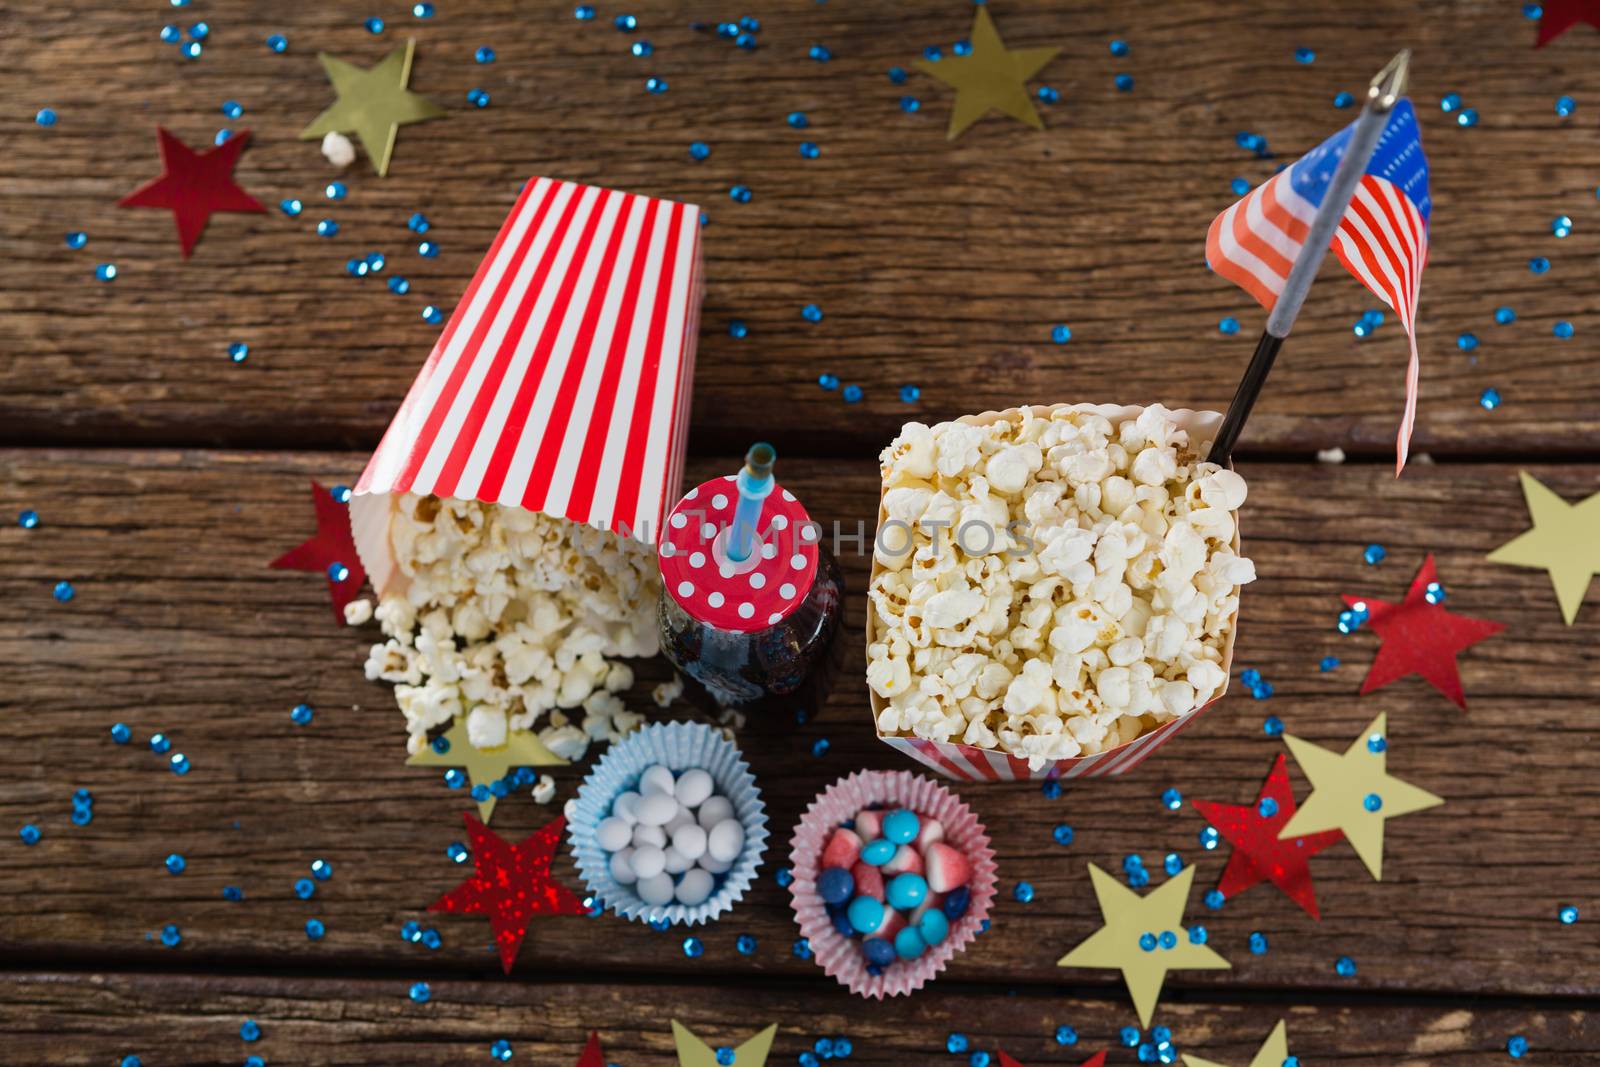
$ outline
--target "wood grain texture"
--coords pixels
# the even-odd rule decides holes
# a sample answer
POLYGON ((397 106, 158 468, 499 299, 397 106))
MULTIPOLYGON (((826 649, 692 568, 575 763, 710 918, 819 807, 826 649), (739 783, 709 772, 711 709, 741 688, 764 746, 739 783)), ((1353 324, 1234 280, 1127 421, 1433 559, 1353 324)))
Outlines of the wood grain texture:
MULTIPOLYGON (((5 975, 0 983, 0 1045, 9 1067, 100 1067, 132 1052, 164 1067, 235 1063, 246 1055, 306 1066, 489 1063, 488 1047, 502 1038, 512 1042, 515 1063, 562 1067, 575 1063, 590 1031, 599 1032, 608 1062, 628 1067, 676 1065, 670 1023, 675 1018, 715 1047, 738 1044, 771 1023, 779 1027, 767 1065, 789 1065, 820 1038, 849 1037, 851 1065, 965 1064, 943 1050, 950 1031, 965 1032, 974 1050, 1003 1049, 1028 1064, 1077 1064, 1099 1049, 1112 1048, 1109 1065, 1136 1063, 1133 1051, 1118 1046, 1119 1012, 1112 1004, 1059 990, 985 999, 979 1016, 967 991, 930 989, 911 999, 871 1004, 837 989, 772 984, 739 990, 736 1012, 730 1012, 725 989, 704 984, 641 985, 433 980, 431 1002, 418 1006, 406 997, 412 977, 375 980, 317 976, 271 978, 247 975, 123 975, 94 973, 5 975), (246 1046, 237 1031, 247 1018, 261 1025, 261 1040, 246 1046), (1079 1031, 1078 1044, 1063 1049, 1052 1035, 1064 1023, 1079 1031)), ((1462 1067, 1504 1063, 1506 1036, 1517 1032, 1528 1038, 1535 1063, 1564 1065, 1586 1064, 1599 1031, 1593 1018, 1579 1010, 1389 1004, 1177 1004, 1163 1014, 1180 1050, 1230 1064, 1246 1064, 1280 1017, 1287 1023, 1291 1051, 1307 1064, 1462 1067)))
MULTIPOLYGON (((1054 802, 1029 785, 958 787, 991 828, 1003 883, 990 931, 951 965, 946 980, 1001 989, 1069 984, 1116 997, 1115 973, 1056 969, 1055 960, 1099 925, 1084 862, 1115 869, 1136 849, 1157 872, 1168 850, 1201 867, 1189 921, 1205 924, 1233 971, 1174 973, 1168 998, 1201 989, 1595 996, 1600 965, 1593 937, 1555 919, 1563 903, 1594 911, 1593 861, 1576 842, 1600 811, 1593 719, 1600 692, 1592 639, 1593 593, 1574 629, 1564 627, 1543 573, 1489 566, 1481 556, 1525 527, 1515 467, 1420 465, 1399 482, 1379 466, 1244 465, 1252 489, 1242 529, 1262 579, 1246 591, 1236 665, 1257 667, 1277 690, 1266 704, 1236 692, 1132 775, 1076 786, 1054 802), (1170 784, 1190 797, 1247 803, 1281 747, 1260 729, 1269 711, 1302 736, 1341 750, 1381 710, 1390 713, 1390 771, 1448 799, 1443 808, 1389 822, 1384 882, 1373 883, 1351 850, 1336 846, 1313 861, 1325 919, 1314 922, 1269 888, 1254 889, 1210 913, 1198 898, 1219 876, 1225 855, 1200 850, 1192 808, 1168 814, 1157 797, 1170 784), (1357 697, 1376 639, 1334 632, 1340 592, 1399 597, 1427 550, 1435 551, 1452 609, 1507 622, 1507 630, 1461 657, 1471 712, 1465 715, 1416 678, 1357 697), (1387 545, 1389 560, 1374 569, 1360 560, 1368 540, 1387 545), (1271 951, 1252 956, 1245 944, 1252 930, 1269 935, 1271 951), (1337 978, 1332 965, 1343 954, 1358 960, 1357 977, 1337 978), (1070 849, 1051 842, 1058 821, 1077 829, 1070 849), (1031 905, 1011 898, 1019 879, 1036 887, 1031 905), (1317 664, 1330 653, 1344 662, 1327 674, 1317 664)), ((9 742, 0 748, 0 827, 37 822, 46 837, 31 850, 12 840, 0 872, 0 953, 41 966, 350 969, 497 976, 486 923, 422 910, 465 874, 444 852, 462 833, 463 800, 433 773, 403 766, 403 730, 386 687, 365 682, 359 669, 371 633, 335 627, 318 577, 268 570, 266 561, 310 532, 308 479, 351 480, 360 455, 16 450, 0 453, 0 506, 40 510, 38 530, 0 529, 0 651, 13 674, 0 699, 9 742), (144 744, 159 729, 192 759, 193 772, 179 779, 144 744), (336 871, 308 903, 290 891, 316 856, 336 871), (445 946, 432 953, 398 936, 411 918, 440 929, 445 946), (72 828, 70 793, 82 785, 96 794, 94 824, 72 828), (169 921, 183 929, 182 947, 166 950, 153 935, 169 921), (303 699, 318 708, 311 727, 292 725, 288 710, 303 699), (78 587, 70 605, 55 604, 49 590, 63 576, 78 587), (115 746, 106 731, 117 720, 134 728, 135 744, 115 746), (327 939, 310 944, 301 928, 313 915, 327 923, 327 939), (171 878, 161 863, 171 850, 187 856, 188 871, 171 878), (243 886, 244 902, 224 901, 223 885, 243 886)), ((771 879, 797 815, 824 784, 860 767, 913 768, 873 737, 859 671, 865 561, 845 546, 850 655, 833 701, 808 724, 751 723, 739 740, 760 781, 775 834, 758 887, 728 918, 701 931, 705 956, 686 959, 680 929, 666 934, 610 917, 543 919, 531 929, 516 976, 683 974, 699 981, 821 977, 790 950, 797 933, 784 894, 771 879), (760 941, 749 958, 733 948, 743 932, 760 941)), ((868 522, 876 511, 873 465, 785 460, 783 479, 825 524, 868 522)), ((514 837, 554 817, 582 772, 562 770, 557 804, 541 808, 522 795, 501 802, 494 826, 514 837)), ((1536 473, 1569 498, 1596 490, 1600 468, 1536 468, 1536 473)), ((645 663, 630 702, 663 719, 644 695, 663 667, 645 663)), ((691 480, 730 468, 731 460, 692 463, 691 480)))
MULTIPOLYGON (((1600 249, 1593 194, 1600 149, 1583 104, 1570 121, 1554 115, 1556 96, 1600 97, 1600 37, 1582 25, 1542 51, 1515 3, 1367 1, 1308 10, 1304 3, 1044 0, 995 8, 1000 32, 1013 47, 1062 46, 1038 80, 1061 91, 1041 134, 994 115, 947 144, 948 90, 918 72, 898 87, 884 73, 968 32, 970 6, 865 2, 747 6, 765 25, 754 53, 688 27, 709 9, 657 0, 629 5, 656 53, 639 60, 608 17, 579 24, 568 1, 458 0, 424 23, 396 11, 382 38, 361 28, 366 9, 217 0, 204 13, 214 32, 197 62, 160 42, 155 9, 74 2, 0 7, 0 84, 12 105, 1 120, 0 260, 0 434, 8 441, 365 448, 375 443, 438 331, 418 317, 426 303, 451 308, 524 178, 544 173, 703 204, 708 286, 695 396, 695 447, 728 452, 769 434, 781 449, 864 457, 908 417, 934 419, 1022 402, 1080 400, 1225 405, 1262 317, 1243 295, 1203 269, 1203 233, 1238 176, 1257 183, 1350 118, 1330 105, 1336 91, 1358 89, 1399 43, 1416 49, 1414 91, 1433 168, 1433 252, 1421 299, 1423 371, 1417 450, 1461 454, 1547 449, 1591 458, 1600 418, 1600 374, 1593 356, 1600 311, 1588 264, 1600 249), (330 169, 298 132, 332 99, 316 51, 370 64, 408 35, 419 40, 413 87, 449 108, 449 119, 403 129, 388 179, 356 165, 343 203, 321 198, 330 169), (114 200, 156 171, 155 123, 203 145, 225 121, 217 105, 238 99, 255 139, 238 168, 242 184, 268 204, 297 195, 305 215, 218 216, 190 261, 182 261, 163 212, 116 210, 114 200), (344 275, 345 259, 379 248, 413 287, 406 297, 344 275), (417 209, 430 215, 442 256, 422 259, 403 221, 417 209), (1481 111, 1479 126, 1462 130, 1436 104, 1450 90, 1481 111), (856 406, 815 386, 820 371, 865 389, 856 406), (1233 143, 1240 129, 1266 135, 1276 156, 1260 161, 1233 143), (1475 402, 1490 384, 1507 398, 1491 415, 1475 402), (46 104, 62 116, 50 131, 29 121, 46 104), (1470 329, 1484 342, 1470 358, 1453 341, 1470 329), (320 217, 341 221, 337 239, 313 236, 320 217), (231 341, 252 345, 244 367, 225 358, 231 341), (66 229, 90 232, 86 250, 63 247, 66 229), (1552 238, 1551 218, 1573 216, 1573 236, 1552 238), (122 271, 109 286, 91 277, 103 260, 122 271), (1498 304, 1517 308, 1517 325, 1494 325, 1498 304), (478 85, 494 97, 482 111, 464 99, 478 85), (1073 327, 1070 345, 1048 342, 1056 322, 1073 327), (275 31, 292 42, 283 56, 261 43, 275 31), (713 147, 698 166, 686 154, 695 138, 713 147), (814 327, 798 316, 809 301, 827 312, 814 327), (645 76, 666 77, 670 92, 646 95, 645 76), (727 199, 735 182, 755 191, 747 206, 727 199), (805 57, 815 41, 833 50, 828 65, 805 57), (1125 60, 1107 54, 1113 35, 1133 45, 1125 60), (470 57, 487 42, 500 58, 480 67, 470 57), (784 124, 792 109, 811 116, 806 132, 784 124), (1577 326, 1572 341, 1551 338, 1559 319, 1577 326), (918 404, 897 399, 903 383, 922 386, 918 404), (1245 325, 1235 338, 1216 329, 1231 314, 1245 325), (1526 268, 1536 254, 1555 262, 1543 277, 1526 268), (1114 73, 1134 74, 1133 92, 1115 92, 1114 73), (726 332, 733 317, 750 324, 742 342, 726 332), (1296 46, 1315 48, 1314 65, 1293 62, 1296 46), (822 146, 816 161, 796 152, 807 138, 822 146), (905 93, 923 101, 916 115, 899 109, 905 93)), ((1242 444, 1256 453, 1329 447, 1388 457, 1399 412, 1406 343, 1392 316, 1375 338, 1358 342, 1349 326, 1375 299, 1329 264, 1242 444)))

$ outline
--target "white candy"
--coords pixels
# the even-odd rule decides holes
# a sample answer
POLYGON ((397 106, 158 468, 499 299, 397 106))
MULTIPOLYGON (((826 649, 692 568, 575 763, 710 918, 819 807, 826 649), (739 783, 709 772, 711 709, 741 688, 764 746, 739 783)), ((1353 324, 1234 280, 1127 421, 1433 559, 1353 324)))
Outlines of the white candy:
POLYGON ((634 889, 642 901, 651 906, 662 906, 672 902, 675 892, 673 877, 663 872, 659 872, 652 877, 640 878, 634 889))
POLYGON ((723 861, 715 859, 708 852, 697 861, 698 867, 712 874, 721 874, 731 869, 733 861, 723 861))
POLYGON ((642 797, 636 808, 637 816, 640 823, 646 826, 663 826, 672 819, 679 810, 678 802, 669 794, 659 793, 651 793, 642 797))
POLYGON ((672 875, 682 874, 690 869, 694 863, 693 859, 684 855, 677 848, 669 847, 664 852, 665 859, 664 866, 665 872, 672 875))
POLYGON ((625 791, 619 795, 613 803, 612 811, 615 816, 619 817, 631 824, 638 822, 637 807, 640 797, 638 793, 633 791, 625 791))
POLYGON ((744 842, 744 831, 741 823, 733 818, 728 818, 716 824, 708 833, 706 850, 715 861, 730 863, 737 859, 742 850, 744 842))
POLYGON ((675 790, 676 799, 687 808, 697 808, 713 795, 715 782, 706 770, 695 768, 685 771, 676 781, 675 790))
POLYGON ((672 835, 671 839, 673 848, 691 861, 698 860, 706 851, 708 843, 708 835, 706 830, 697 824, 690 824, 679 827, 672 835))
POLYGON ((629 823, 620 817, 613 816, 601 820, 596 829, 596 839, 599 845, 608 852, 616 852, 627 847, 632 840, 633 830, 629 823))
POLYGON ((635 875, 642 880, 650 878, 661 873, 665 868, 665 854, 663 850, 652 846, 644 846, 635 849, 632 858, 632 865, 635 875))
POLYGON ((633 832, 632 843, 635 847, 650 846, 661 848, 666 847, 667 839, 664 830, 658 826, 648 826, 640 824, 635 826, 633 832))
POLYGON ((733 816, 734 810, 732 803, 726 797, 718 796, 712 796, 703 802, 700 806, 697 813, 697 820, 700 826, 708 831, 721 822, 733 816))
POLYGON ((609 862, 609 868, 611 876, 619 885, 630 885, 637 881, 637 874, 633 871, 632 862, 633 850, 628 847, 611 855, 609 862))
POLYGON ((696 824, 695 816, 686 808, 680 804, 679 809, 669 821, 663 825, 662 829, 670 839, 680 827, 696 824))
POLYGON ((675 895, 679 903, 692 907, 700 905, 708 899, 714 888, 714 880, 711 874, 703 870, 694 869, 685 873, 676 888, 675 895))
POLYGON ((650 767, 644 771, 641 777, 639 790, 641 794, 647 796, 653 793, 659 793, 670 797, 674 795, 675 789, 675 779, 671 770, 663 765, 657 764, 650 767))

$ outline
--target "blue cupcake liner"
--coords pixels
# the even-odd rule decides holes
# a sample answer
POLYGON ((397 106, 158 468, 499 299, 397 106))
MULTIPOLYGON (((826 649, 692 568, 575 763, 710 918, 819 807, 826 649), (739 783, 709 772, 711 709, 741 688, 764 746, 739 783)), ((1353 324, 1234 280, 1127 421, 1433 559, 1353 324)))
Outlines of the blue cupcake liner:
POLYGON ((677 722, 645 726, 609 748, 582 783, 568 811, 568 833, 577 866, 588 890, 608 909, 632 921, 696 924, 709 922, 732 908, 743 896, 756 875, 768 839, 767 820, 757 783, 738 749, 713 728, 697 723, 677 722), (637 787, 644 769, 659 763, 676 772, 699 767, 711 774, 717 793, 728 798, 744 830, 744 850, 706 901, 694 907, 682 904, 650 905, 641 900, 630 886, 619 885, 610 874, 609 855, 596 841, 596 828, 610 813, 617 795, 637 787))

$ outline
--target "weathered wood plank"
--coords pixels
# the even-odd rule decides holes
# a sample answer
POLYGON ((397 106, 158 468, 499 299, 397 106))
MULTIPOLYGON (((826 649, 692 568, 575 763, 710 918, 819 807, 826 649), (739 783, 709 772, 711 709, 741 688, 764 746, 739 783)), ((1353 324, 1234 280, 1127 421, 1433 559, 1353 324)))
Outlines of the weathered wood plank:
MULTIPOLYGON (((634 1067, 676 1065, 670 1021, 676 1018, 714 1047, 737 1045, 771 1023, 778 1026, 768 1065, 792 1064, 820 1038, 849 1038, 851 1065, 966 1063, 943 1048, 950 1032, 966 1033, 973 1051, 1003 1049, 1027 1064, 1076 1064, 1103 1048, 1115 1067, 1136 1062, 1134 1051, 1120 1046, 1117 1032, 1130 1015, 1121 1006, 1053 990, 1012 996, 932 989, 887 1002, 866 1002, 834 987, 763 982, 733 990, 710 984, 599 985, 433 979, 431 1001, 421 1006, 406 998, 411 977, 384 980, 236 975, 6 974, 0 985, 0 1040, 10 1067, 99 1067, 134 1052, 147 1064, 229 1064, 255 1053, 270 1063, 332 1065, 489 1063, 488 1046, 501 1039, 512 1042, 514 1062, 560 1067, 575 1063, 590 1031, 599 1032, 608 1062, 634 1067), (237 1029, 247 1018, 258 1022, 263 1036, 254 1044, 241 1044, 237 1029), (1076 1028, 1079 1043, 1063 1049, 1052 1036, 1060 1024, 1076 1028)), ((1304 1063, 1428 1067, 1503 1064, 1509 1034, 1527 1037, 1534 1063, 1559 1065, 1589 1064, 1599 1030, 1585 1009, 1413 1004, 1301 1004, 1184 1002, 1164 1005, 1161 1019, 1179 1050, 1229 1064, 1247 1064, 1280 1018, 1286 1020, 1290 1051, 1304 1063)))
MULTIPOLYGON (((0 651, 12 674, 0 697, 9 742, 0 748, 0 828, 38 822, 46 839, 30 850, 12 838, 0 874, 0 947, 16 959, 283 966, 494 971, 486 924, 421 911, 464 873, 444 855, 461 833, 462 800, 431 773, 403 766, 401 726, 387 691, 360 676, 367 635, 335 627, 316 576, 269 571, 266 561, 308 533, 307 478, 351 479, 359 455, 12 450, 0 454, 0 505, 40 509, 38 530, 0 529, 0 651), (178 779, 143 744, 153 731, 166 731, 195 767, 178 779), (314 856, 330 860, 336 873, 308 903, 290 893, 314 856), (400 940, 398 928, 413 917, 438 927, 446 944, 434 954, 400 940), (92 826, 70 826, 70 793, 84 785, 98 798, 92 826), (319 709, 312 727, 294 727, 287 712, 304 699, 319 709), (118 748, 106 732, 116 720, 133 726, 138 743, 118 748), (184 931, 175 953, 150 937, 169 921, 184 931), (77 583, 76 600, 57 605, 49 589, 62 576, 77 583), (327 939, 309 944, 301 927, 313 915, 327 923, 327 939), (189 858, 187 873, 171 878, 161 864, 171 850, 189 858), (224 884, 244 887, 244 903, 222 900, 224 884)), ((1382 709, 1391 714, 1391 771, 1449 799, 1445 808, 1390 822, 1384 883, 1373 883, 1347 847, 1328 850, 1314 864, 1325 919, 1315 923, 1270 889, 1255 889, 1214 913, 1192 908, 1235 970, 1175 975, 1171 987, 1331 987, 1351 991, 1595 994, 1600 968, 1594 938, 1555 919, 1562 903, 1593 911, 1594 860, 1574 842, 1600 811, 1592 717, 1600 692, 1593 651, 1595 596, 1567 630, 1542 573, 1490 567, 1480 557, 1526 523, 1512 467, 1418 466, 1397 482, 1380 467, 1244 466, 1252 485, 1244 540, 1263 577, 1247 591, 1236 665, 1258 667, 1278 691, 1267 704, 1236 693, 1131 776, 1079 786, 1052 803, 1029 785, 960 788, 992 828, 1004 883, 991 931, 949 968, 951 980, 1006 984, 1115 983, 1112 972, 1058 971, 1053 961, 1099 925, 1084 861, 1119 870, 1123 855, 1140 851, 1155 870, 1168 850, 1200 864, 1199 887, 1215 884, 1224 856, 1199 850, 1197 816, 1164 811, 1157 796, 1171 784, 1188 796, 1247 803, 1280 747, 1260 732, 1268 711, 1308 738, 1342 748, 1382 709), (1398 597, 1426 549, 1435 551, 1455 609, 1507 622, 1507 630, 1462 657, 1469 715, 1412 678, 1364 699, 1356 695, 1376 639, 1334 633, 1339 592, 1398 597), (1360 561, 1366 541, 1386 543, 1390 561, 1374 569, 1360 561), (1355 979, 1336 978, 1332 963, 1344 954, 1359 961, 1355 979), (1058 821, 1077 828, 1070 850, 1050 840, 1058 821), (1253 930, 1272 938, 1266 956, 1245 950, 1253 930), (1038 891, 1032 905, 1011 899, 1020 878, 1038 891), (1332 653, 1345 662, 1320 674, 1318 660, 1332 653)), ((784 860, 776 847, 752 896, 724 921, 702 932, 704 958, 685 959, 682 936, 608 918, 542 920, 531 930, 517 973, 819 974, 790 951, 797 930, 770 872, 784 860), (753 957, 734 952, 739 933, 758 936, 753 957)), ((740 741, 761 782, 778 843, 819 788, 860 766, 913 767, 873 738, 855 646, 831 704, 808 725, 752 724, 740 741), (825 757, 809 755, 820 737, 833 743, 825 757)), ((872 466, 785 462, 782 477, 824 522, 871 521, 877 496, 872 466)), ((521 835, 557 813, 519 796, 503 802, 494 823, 504 835, 521 835)), ((1542 468, 1538 474, 1569 497, 1595 489, 1600 469, 1542 468)), ((852 644, 860 631, 865 561, 845 552, 852 644)), ((663 669, 647 664, 631 701, 660 717, 642 691, 663 669)), ((559 802, 573 794, 580 768, 559 773, 559 802)), ((702 462, 691 478, 722 469, 702 462)))
MULTIPOLYGON (((1291 0, 1230 4, 1053 0, 995 10, 1012 46, 1061 45, 1039 80, 1062 91, 1041 135, 993 116, 951 145, 943 135, 951 94, 921 73, 898 87, 884 73, 968 32, 969 8, 882 2, 749 7, 765 24, 754 53, 687 27, 705 9, 659 0, 631 4, 656 53, 639 60, 607 19, 576 23, 569 3, 452 2, 427 23, 396 15, 382 39, 327 5, 218 0, 204 14, 214 30, 200 61, 183 61, 147 10, 15 4, 0 14, 0 81, 13 101, 0 173, 0 293, 8 313, 0 372, 0 422, 9 441, 371 447, 437 334, 417 313, 428 302, 451 307, 524 178, 550 173, 704 204, 708 289, 695 399, 697 448, 724 452, 770 434, 781 448, 864 456, 908 416, 943 417, 1021 402, 1159 399, 1176 406, 1225 405, 1261 317, 1243 295, 1203 270, 1203 233, 1237 176, 1258 182, 1351 116, 1330 106, 1335 91, 1358 88, 1398 43, 1416 48, 1414 90, 1434 171, 1433 249, 1422 302, 1422 403, 1416 447, 1445 454, 1544 449, 1588 453, 1600 421, 1600 379, 1590 339, 1599 305, 1583 264, 1600 250, 1589 214, 1600 150, 1582 118, 1558 119, 1554 98, 1600 96, 1600 38, 1582 25, 1540 52, 1516 5, 1371 0, 1315 12, 1291 0), (328 170, 314 146, 294 136, 331 99, 316 50, 371 63, 405 35, 420 41, 413 87, 448 106, 449 120, 405 128, 387 180, 353 168, 347 202, 322 200, 328 170), (239 165, 242 184, 267 202, 303 197, 304 216, 217 217, 192 261, 182 261, 162 212, 117 210, 115 200, 157 167, 152 125, 161 121, 195 144, 211 140, 222 99, 241 100, 255 140, 239 165), (408 297, 344 275, 345 259, 378 248, 413 285, 408 297), (403 222, 416 209, 431 216, 443 255, 423 260, 403 222), (1478 127, 1464 130, 1434 105, 1449 90, 1482 111, 1478 127), (814 384, 824 370, 866 390, 856 406, 814 384), (1238 129, 1264 134, 1278 156, 1259 161, 1233 143, 1238 129), (75 227, 91 233, 87 250, 65 250, 60 235, 75 227), (1564 213, 1577 219, 1572 237, 1552 239, 1549 220, 1564 213), (1519 310, 1516 326, 1495 327, 1490 314, 1502 302, 1519 310), (1474 359, 1452 343, 1466 329, 1484 337, 1474 359), (1475 401, 1492 384, 1507 400, 1489 415, 1475 401), (45 104, 62 115, 51 131, 27 122, 45 104), (710 160, 692 164, 686 146, 697 138, 713 145, 710 160), (334 241, 311 234, 322 216, 342 222, 334 241), (117 262, 116 283, 93 281, 94 263, 117 262), (236 339, 253 347, 244 367, 224 356, 236 339), (474 65, 472 49, 492 41, 497 63, 474 65), (474 85, 494 94, 484 111, 464 101, 474 85), (1551 340, 1556 319, 1576 323, 1574 340, 1551 340), (274 31, 292 41, 281 57, 261 44, 274 31), (819 40, 836 56, 825 66, 805 57, 819 40), (747 206, 726 198, 734 182, 755 190, 747 206), (668 78, 669 93, 645 94, 647 74, 668 78), (809 301, 828 316, 814 327, 798 317, 809 301), (1070 345, 1049 343, 1056 322, 1072 325, 1070 345), (1131 41, 1126 59, 1107 55, 1111 36, 1131 41), (783 122, 797 108, 812 118, 804 133, 783 122), (1525 264, 1541 253, 1556 265, 1538 277, 1525 264), (1216 330, 1228 314, 1245 324, 1236 338, 1216 330), (1113 90, 1117 71, 1136 75, 1131 94, 1113 90), (922 386, 918 404, 897 399, 904 383, 922 386), (1291 59, 1301 44, 1318 52, 1311 67, 1291 59), (795 150, 808 137, 823 148, 815 161, 795 150), (742 342, 726 333, 733 317, 750 324, 742 342), (899 110, 903 93, 922 99, 917 115, 899 110)), ((1393 316, 1376 338, 1358 342, 1349 326, 1374 300, 1331 265, 1254 418, 1245 448, 1306 451, 1331 445, 1386 456, 1398 417, 1405 345, 1393 316)))

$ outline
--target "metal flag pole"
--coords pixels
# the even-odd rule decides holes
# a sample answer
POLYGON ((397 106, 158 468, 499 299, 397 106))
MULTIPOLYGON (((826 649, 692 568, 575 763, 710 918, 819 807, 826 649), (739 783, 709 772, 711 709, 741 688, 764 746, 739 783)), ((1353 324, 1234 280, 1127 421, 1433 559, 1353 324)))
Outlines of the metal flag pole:
POLYGON ((1211 462, 1226 465, 1285 338, 1290 331, 1374 151, 1389 114, 1404 94, 1411 51, 1402 49, 1371 81, 1361 113, 1354 123, 1352 135, 1283 288, 1268 317, 1267 323, 1207 457, 1211 462))

